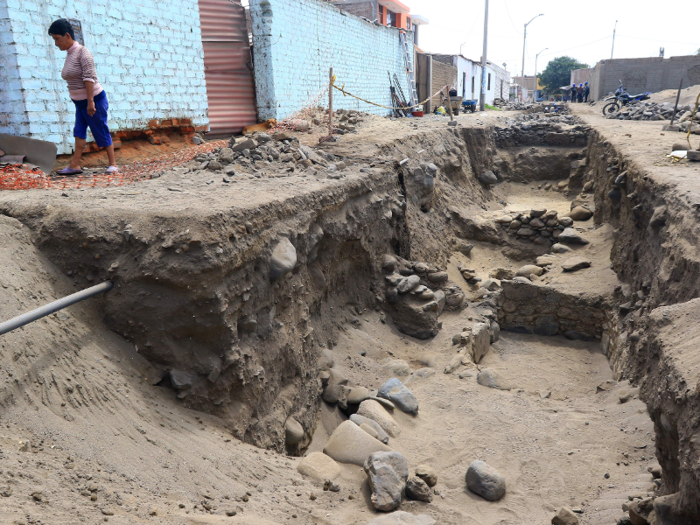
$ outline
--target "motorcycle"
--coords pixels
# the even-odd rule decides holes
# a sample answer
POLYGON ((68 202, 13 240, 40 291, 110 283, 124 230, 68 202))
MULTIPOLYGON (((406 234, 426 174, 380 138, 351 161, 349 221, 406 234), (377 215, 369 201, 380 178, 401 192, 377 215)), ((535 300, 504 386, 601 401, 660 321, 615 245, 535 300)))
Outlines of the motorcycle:
POLYGON ((609 97, 604 100, 608 104, 605 104, 602 111, 605 116, 619 111, 624 106, 633 101, 642 101, 650 98, 651 92, 635 95, 630 95, 623 86, 621 79, 618 84, 620 84, 614 95, 609 97))

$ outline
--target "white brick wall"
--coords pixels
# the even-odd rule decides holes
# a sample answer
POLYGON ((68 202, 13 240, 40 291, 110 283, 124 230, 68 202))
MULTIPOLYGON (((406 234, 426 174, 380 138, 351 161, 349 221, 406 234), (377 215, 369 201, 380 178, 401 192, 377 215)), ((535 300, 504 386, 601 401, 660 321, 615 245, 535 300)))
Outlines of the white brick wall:
MULTIPOLYGON (((387 72, 396 73, 401 83, 405 96, 409 97, 408 88, 398 30, 370 24, 322 0, 250 0, 250 6, 253 28, 256 92, 259 117, 263 120, 270 118, 283 119, 304 107, 328 85, 328 69, 333 66, 338 85, 363 98, 387 106, 392 106, 387 72)), ((334 91, 334 108, 355 109, 381 115, 389 114, 388 110, 364 103, 334 91)), ((412 51, 413 34, 408 32, 409 46, 412 51)), ((320 104, 327 106, 327 97, 320 104)))
POLYGON ((190 118, 196 126, 208 124, 207 99, 197 0, 169 0, 167 5, 134 0, 109 1, 104 0, 0 0, 0 131, 56 142, 60 153, 72 153, 74 116, 75 109, 61 75, 65 53, 57 49, 48 33, 48 28, 55 19, 64 17, 80 19, 86 46, 94 55, 98 77, 108 95, 110 106, 109 123, 111 131, 146 128, 151 119, 190 118))

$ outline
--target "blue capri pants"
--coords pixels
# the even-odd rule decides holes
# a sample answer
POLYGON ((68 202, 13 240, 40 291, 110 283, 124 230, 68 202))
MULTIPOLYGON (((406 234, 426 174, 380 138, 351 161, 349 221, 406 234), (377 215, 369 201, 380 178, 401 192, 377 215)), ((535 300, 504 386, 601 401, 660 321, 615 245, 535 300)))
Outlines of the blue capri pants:
POLYGON ((102 91, 101 93, 94 97, 94 101, 96 112, 93 116, 90 116, 87 111, 88 100, 73 101, 76 107, 76 118, 74 130, 74 137, 82 139, 87 139, 87 129, 89 126, 98 147, 107 147, 113 144, 107 123, 108 111, 109 106, 106 92, 102 91))

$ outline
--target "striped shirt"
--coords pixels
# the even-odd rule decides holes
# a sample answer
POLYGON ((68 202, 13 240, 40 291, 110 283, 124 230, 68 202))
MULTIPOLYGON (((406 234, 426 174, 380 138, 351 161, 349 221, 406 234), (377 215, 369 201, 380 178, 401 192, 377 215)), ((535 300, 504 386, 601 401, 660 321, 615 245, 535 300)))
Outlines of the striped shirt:
POLYGON ((61 76, 67 81, 69 92, 71 99, 78 101, 85 100, 89 97, 84 83, 88 81, 94 83, 93 94, 94 97, 103 91, 103 87, 99 84, 92 54, 86 48, 75 42, 68 50, 61 76))

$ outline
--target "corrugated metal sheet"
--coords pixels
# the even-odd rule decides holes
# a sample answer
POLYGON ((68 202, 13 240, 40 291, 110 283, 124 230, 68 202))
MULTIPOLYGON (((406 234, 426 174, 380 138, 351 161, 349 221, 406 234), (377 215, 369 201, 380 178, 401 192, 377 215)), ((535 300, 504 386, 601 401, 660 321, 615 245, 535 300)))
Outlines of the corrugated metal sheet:
POLYGON ((200 20, 204 53, 204 60, 209 110, 210 134, 227 134, 240 132, 243 127, 257 122, 254 82, 245 13, 243 6, 228 0, 199 0, 200 20))

